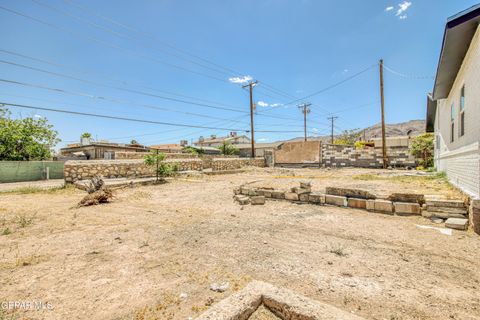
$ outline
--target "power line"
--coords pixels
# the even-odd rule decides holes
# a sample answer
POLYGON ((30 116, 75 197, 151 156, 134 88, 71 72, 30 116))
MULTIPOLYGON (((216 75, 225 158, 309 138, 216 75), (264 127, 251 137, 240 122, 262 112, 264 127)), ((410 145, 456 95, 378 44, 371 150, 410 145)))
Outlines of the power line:
POLYGON ((129 89, 100 83, 87 79, 80 78, 65 74, 34 67, 3 60, 0 59, 0 63, 2 63, 34 71, 65 78, 82 82, 97 86, 101 86, 127 92, 134 93, 140 95, 171 101, 180 103, 200 106, 202 107, 218 109, 236 112, 245 112, 239 109, 229 108, 216 106, 208 104, 189 101, 181 99, 169 97, 133 89, 129 89))
MULTIPOLYGON (((68 12, 62 10, 55 7, 41 2, 37 0, 31 0, 31 1, 52 11, 59 13, 64 16, 69 17, 98 29, 103 30, 114 35, 123 39, 136 40, 136 38, 130 36, 125 34, 120 33, 116 31, 98 24, 89 20, 82 18, 68 12)), ((227 73, 223 71, 213 68, 180 56, 181 55, 169 53, 164 50, 160 50, 156 48, 153 48, 163 53, 169 54, 174 56, 178 58, 194 64, 210 70, 221 73, 227 75, 232 75, 231 73, 227 73)))
MULTIPOLYGON (((122 100, 115 99, 104 97, 98 97, 89 95, 89 97, 95 99, 97 98, 103 101, 108 101, 114 103, 126 105, 131 106, 129 105, 139 106, 145 108, 159 110, 193 116, 210 119, 215 119, 223 121, 228 121, 229 119, 222 118, 208 115, 204 114, 192 113, 194 112, 180 111, 164 107, 159 107, 157 106, 138 103, 122 100)), ((56 101, 25 96, 17 96, 18 97, 54 103, 59 103, 63 104, 63 102, 56 101)), ((18 84, 11 81, 0 79, 0 82, 18 84)), ((70 105, 84 108, 86 107, 77 104, 73 104, 69 103, 70 105)), ((71 94, 80 96, 80 94, 70 93, 71 94)), ((7 94, 14 97, 16 95, 7 94)), ((52 89, 56 88, 48 88, 48 90, 52 89)), ((86 94, 81 96, 88 95, 86 94)), ((95 108, 98 109, 98 107, 95 108)))
POLYGON ((162 45, 166 46, 185 55, 189 56, 204 62, 208 63, 217 67, 225 70, 229 72, 233 75, 242 74, 228 67, 223 66, 217 63, 194 54, 185 51, 177 47, 160 40, 155 36, 146 32, 141 31, 123 23, 121 23, 111 18, 99 13, 95 11, 79 5, 70 0, 64 0, 64 2, 70 5, 78 8, 83 11, 87 12, 103 20, 121 27, 122 28, 141 34, 149 38, 154 40, 162 45))
MULTIPOLYGON (((37 58, 16 52, 11 51, 3 49, 0 49, 0 52, 11 55, 34 61, 57 67, 69 69, 76 69, 71 67, 61 64, 47 60, 37 58)), ((215 104, 228 107, 235 107, 214 101, 204 99, 181 94, 149 87, 137 84, 139 86, 152 91, 156 91, 167 94, 181 97, 215 104)), ((89 71, 80 70, 80 72, 86 74, 90 74, 102 77, 107 79, 113 81, 120 83, 123 85, 127 85, 132 86, 131 83, 124 80, 119 79, 103 75, 97 73, 93 73, 89 71)))
POLYGON ((383 68, 393 74, 398 76, 402 78, 408 79, 419 80, 430 80, 436 78, 433 76, 417 75, 405 74, 397 71, 385 65, 383 65, 383 68))
POLYGON ((322 93, 332 89, 359 76, 377 66, 377 64, 368 67, 344 79, 336 83, 314 92, 301 98, 296 99, 284 104, 285 105, 289 105, 306 99, 322 93))
POLYGON ((0 105, 7 106, 37 110, 41 110, 46 111, 62 113, 77 115, 94 117, 110 119, 127 121, 154 124, 170 126, 183 127, 197 128, 218 130, 237 131, 248 132, 248 130, 244 130, 240 129, 232 128, 212 127, 196 125, 174 123, 149 120, 140 119, 114 116, 97 114, 58 109, 41 107, 37 106, 32 106, 20 104, 15 104, 7 102, 1 102, 0 100, 0 105))
POLYGON ((111 48, 122 51, 126 52, 129 54, 134 55, 148 59, 157 63, 171 67, 188 72, 199 75, 219 81, 223 82, 230 83, 229 81, 224 79, 209 75, 199 72, 180 66, 162 61, 147 55, 141 54, 136 51, 124 48, 96 38, 76 32, 66 28, 60 27, 54 24, 45 21, 17 11, 0 6, 0 10, 3 10, 16 15, 29 19, 54 29, 62 31, 75 36, 79 36, 111 48))

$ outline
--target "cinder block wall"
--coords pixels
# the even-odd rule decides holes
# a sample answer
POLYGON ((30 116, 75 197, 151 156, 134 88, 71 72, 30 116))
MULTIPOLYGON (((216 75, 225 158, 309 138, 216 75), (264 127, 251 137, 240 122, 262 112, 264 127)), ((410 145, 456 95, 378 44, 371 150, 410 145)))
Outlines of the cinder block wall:
MULTIPOLYGON (((322 165, 328 167, 365 167, 378 168, 382 167, 383 163, 382 148, 373 148, 357 149, 353 146, 322 144, 322 165)), ((416 160, 409 152, 408 147, 400 146, 402 147, 387 147, 387 153, 390 165, 394 167, 416 167, 416 160)))

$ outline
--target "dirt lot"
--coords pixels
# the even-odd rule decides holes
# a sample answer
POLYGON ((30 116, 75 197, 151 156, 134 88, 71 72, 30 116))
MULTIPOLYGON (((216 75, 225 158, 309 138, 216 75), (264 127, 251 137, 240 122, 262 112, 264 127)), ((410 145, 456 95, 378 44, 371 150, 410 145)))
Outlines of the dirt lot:
MULTIPOLYGON (((362 170, 254 169, 241 174, 198 177, 178 180, 160 185, 117 190, 114 203, 77 209, 71 209, 85 194, 72 189, 24 194, 14 193, 0 194, 0 301, 41 301, 50 303, 53 309, 15 311, 12 319, 183 319, 194 318, 211 305, 241 288, 253 279, 270 282, 370 319, 480 319, 480 237, 469 232, 455 231, 451 237, 434 230, 419 229, 415 224, 430 225, 429 221, 420 217, 399 217, 335 207, 291 204, 283 201, 269 201, 263 206, 239 206, 232 201, 232 188, 247 182, 286 187, 308 177, 318 191, 328 185, 369 187, 379 193, 408 190, 453 197, 461 196, 440 178, 398 176, 407 172, 362 170), (230 282, 228 290, 222 293, 210 291, 210 283, 230 282)), ((0 319, 10 319, 10 312, 0 311, 0 319)))

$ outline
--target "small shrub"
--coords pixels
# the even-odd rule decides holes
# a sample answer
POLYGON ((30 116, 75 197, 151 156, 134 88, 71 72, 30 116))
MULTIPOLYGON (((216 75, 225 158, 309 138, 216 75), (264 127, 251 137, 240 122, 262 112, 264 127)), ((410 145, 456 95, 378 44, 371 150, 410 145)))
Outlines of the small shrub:
POLYGON ((347 254, 344 249, 344 248, 340 246, 336 246, 329 249, 329 252, 334 254, 340 257, 344 257, 348 255, 347 254))
POLYGON ((17 216, 17 222, 20 228, 24 228, 32 224, 36 214, 30 215, 25 214, 27 213, 23 213, 17 216))
POLYGON ((1 234, 3 235, 7 235, 11 234, 11 232, 9 228, 8 227, 4 229, 1 234))

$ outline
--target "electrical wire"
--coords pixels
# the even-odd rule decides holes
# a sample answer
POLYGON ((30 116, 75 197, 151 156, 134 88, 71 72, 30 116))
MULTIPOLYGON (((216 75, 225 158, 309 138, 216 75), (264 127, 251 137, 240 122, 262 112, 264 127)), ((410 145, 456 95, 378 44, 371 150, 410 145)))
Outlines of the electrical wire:
POLYGON ((149 120, 132 118, 115 116, 98 114, 81 112, 52 108, 41 107, 37 106, 33 106, 21 104, 17 104, 6 102, 0 101, 0 105, 7 106, 22 108, 47 111, 61 113, 76 115, 94 117, 126 121, 137 122, 170 126, 183 127, 197 128, 218 130, 237 131, 247 132, 247 130, 240 129, 234 128, 212 127, 196 125, 186 124, 173 123, 169 122, 164 122, 149 120))

